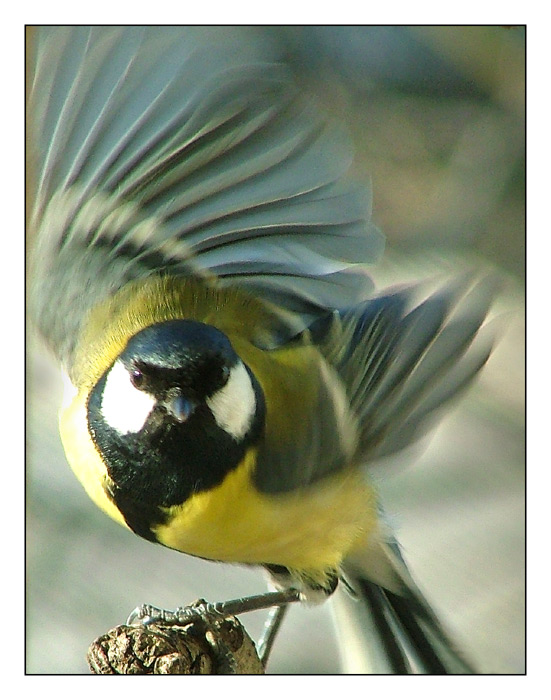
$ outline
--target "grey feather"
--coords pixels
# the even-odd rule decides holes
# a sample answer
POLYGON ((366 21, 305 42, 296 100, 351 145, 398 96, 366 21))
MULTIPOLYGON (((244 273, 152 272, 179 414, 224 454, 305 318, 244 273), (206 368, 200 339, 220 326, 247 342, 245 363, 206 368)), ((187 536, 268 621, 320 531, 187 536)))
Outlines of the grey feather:
POLYGON ((416 306, 415 301, 421 291, 420 285, 372 298, 354 307, 334 312, 318 319, 292 342, 312 342, 317 346, 329 369, 318 374, 315 419, 296 426, 293 443, 280 440, 259 451, 254 483, 261 492, 284 493, 312 484, 331 474, 353 465, 370 466, 375 460, 407 447, 424 434, 439 414, 439 410, 459 395, 475 377, 488 358, 494 342, 494 332, 491 328, 481 330, 496 292, 496 280, 488 276, 475 283, 469 275, 448 283, 416 306))
POLYGON ((433 612, 418 591, 410 589, 401 594, 394 593, 360 575, 347 572, 347 582, 357 595, 351 599, 344 590, 337 601, 335 614, 337 626, 347 638, 341 647, 344 656, 345 673, 405 674, 416 673, 439 675, 446 674, 476 674, 474 668, 455 647, 433 612), (357 646, 361 651, 355 654, 357 646))
POLYGON ((360 423, 359 461, 369 461, 395 452, 407 446, 425 432, 429 422, 441 407, 459 394, 477 374, 488 358, 494 342, 493 332, 480 332, 496 292, 496 280, 490 277, 480 280, 475 284, 466 276, 448 284, 408 312, 419 290, 415 287, 374 298, 355 307, 336 313, 317 322, 311 328, 312 337, 329 363, 335 367, 345 386, 353 410, 360 423))
MULTIPOLYGON (((341 645, 345 673, 405 674, 410 673, 439 674, 455 674, 476 673, 475 669, 453 643, 411 576, 396 541, 387 529, 383 540, 369 540, 365 549, 356 551, 343 563, 342 574, 347 585, 336 597, 334 608, 337 632, 346 635, 346 642, 341 645)), ((381 511, 381 518, 384 523, 384 515, 381 511)))
POLYGON ((69 359, 83 318, 92 306, 130 281, 160 272, 217 277, 225 284, 238 284, 297 313, 303 327, 324 310, 362 300, 372 287, 364 266, 379 258, 384 238, 370 222, 371 195, 345 179, 352 157, 350 142, 340 127, 323 118, 315 106, 300 95, 285 67, 277 62, 277 52, 251 29, 204 27, 40 27, 34 45, 33 80, 28 111, 32 209, 30 232, 33 254, 31 307, 40 327, 63 360, 69 359))

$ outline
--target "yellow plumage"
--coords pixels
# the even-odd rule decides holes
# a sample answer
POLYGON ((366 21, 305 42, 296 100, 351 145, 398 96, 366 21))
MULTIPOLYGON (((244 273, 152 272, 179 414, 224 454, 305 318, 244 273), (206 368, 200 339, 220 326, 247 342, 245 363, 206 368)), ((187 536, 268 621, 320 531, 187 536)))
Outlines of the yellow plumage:
MULTIPOLYGON (((216 288, 200 281, 155 277, 139 285, 130 285, 94 311, 78 346, 73 376, 78 392, 69 406, 62 411, 60 422, 62 438, 69 461, 92 499, 115 520, 125 523, 123 517, 106 494, 110 482, 105 466, 88 433, 86 406, 88 392, 124 348, 129 338, 152 323, 179 318, 186 318, 212 324, 227 334, 236 350, 258 378, 267 400, 266 442, 276 444, 289 435, 300 442, 300 433, 307 427, 299 417, 311 415, 322 361, 317 350, 306 342, 266 353, 251 343, 251 331, 269 333, 270 312, 262 304, 240 290, 216 288), (258 322, 253 325, 241 323, 245 312, 258 322)), ((158 540, 167 546, 191 554, 212 559, 248 563, 275 563, 303 573, 309 580, 323 582, 328 572, 336 570, 347 553, 360 539, 364 540, 376 525, 375 497, 359 471, 354 467, 311 486, 285 494, 270 495, 261 493, 254 487, 253 475, 257 451, 250 448, 240 466, 229 474, 219 487, 193 495, 184 504, 167 509, 168 521, 154 530, 158 540)))
POLYGON ((328 572, 337 570, 343 558, 359 540, 363 540, 376 528, 376 512, 373 492, 366 486, 357 470, 324 479, 318 484, 288 494, 268 495, 259 493, 253 486, 251 474, 255 464, 255 450, 250 450, 244 461, 234 472, 230 473, 219 487, 193 496, 185 504, 169 509, 170 521, 156 529, 156 535, 161 543, 173 548, 211 559, 248 563, 276 563, 298 572, 312 581, 323 583, 328 572))
POLYGON ((489 356, 490 344, 471 348, 488 310, 491 295, 483 285, 467 294, 467 282, 439 291, 416 308, 408 289, 375 296, 365 267, 380 257, 384 239, 371 220, 370 195, 351 185, 346 176, 351 157, 346 136, 302 98, 286 69, 238 31, 174 27, 51 27, 37 32, 29 115, 29 151, 33 156, 32 209, 31 314, 67 372, 71 384, 60 417, 60 430, 68 461, 93 501, 111 517, 147 539, 190 554, 216 560, 266 565, 272 574, 286 576, 305 593, 332 593, 340 576, 348 579, 372 611, 393 671, 408 670, 411 647, 429 671, 466 670, 413 583, 393 541, 385 538, 376 497, 362 467, 415 441, 435 412, 470 382, 489 356), (406 639, 405 654, 392 649, 389 619, 406 639))

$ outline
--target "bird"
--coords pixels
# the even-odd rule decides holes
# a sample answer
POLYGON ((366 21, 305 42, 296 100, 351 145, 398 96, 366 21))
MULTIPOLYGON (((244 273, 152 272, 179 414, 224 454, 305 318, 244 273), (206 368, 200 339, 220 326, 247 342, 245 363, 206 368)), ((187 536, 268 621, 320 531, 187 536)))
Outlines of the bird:
POLYGON ((495 341, 486 321, 495 293, 494 281, 468 273, 441 284, 427 295, 419 283, 376 291, 368 270, 381 258, 385 238, 373 222, 371 188, 350 178, 353 149, 345 129, 300 89, 275 47, 246 28, 210 27, 35 27, 29 43, 30 87, 27 128, 29 219, 29 316, 63 367, 65 392, 60 412, 60 432, 67 460, 91 499, 109 516, 142 538, 196 557, 263 567, 277 588, 297 590, 304 601, 329 600, 337 587, 344 588, 369 618, 376 673, 475 673, 474 667, 455 646, 411 576, 370 475, 372 464, 409 446, 422 437, 449 403, 471 384, 488 359, 495 341))

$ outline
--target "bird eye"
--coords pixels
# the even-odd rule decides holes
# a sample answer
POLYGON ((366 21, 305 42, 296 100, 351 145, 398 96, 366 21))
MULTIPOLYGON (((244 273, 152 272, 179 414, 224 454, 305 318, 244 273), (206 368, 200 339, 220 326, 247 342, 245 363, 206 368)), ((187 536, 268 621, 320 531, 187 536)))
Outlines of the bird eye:
POLYGON ((145 379, 143 374, 140 370, 135 368, 130 373, 131 382, 135 388, 139 389, 143 386, 145 379))

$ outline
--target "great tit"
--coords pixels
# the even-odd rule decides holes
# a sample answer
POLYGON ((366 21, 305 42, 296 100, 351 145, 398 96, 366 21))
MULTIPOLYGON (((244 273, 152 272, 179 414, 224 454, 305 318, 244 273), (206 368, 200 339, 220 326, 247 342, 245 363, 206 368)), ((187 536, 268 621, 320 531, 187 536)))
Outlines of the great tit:
POLYGON ((373 646, 382 648, 374 672, 472 672, 472 668, 454 648, 408 572, 368 474, 373 461, 408 446, 423 433, 440 408, 469 384, 489 357, 493 338, 481 329, 492 301, 491 284, 464 276, 420 300, 421 289, 414 285, 375 294, 366 270, 382 253, 383 237, 371 221, 370 193, 347 178, 352 154, 346 134, 300 92, 272 49, 246 29, 159 27, 39 27, 31 38, 28 141, 31 206, 29 242, 31 260, 29 308, 39 330, 53 349, 66 372, 66 394, 60 415, 60 432, 69 463, 91 498, 111 517, 145 539, 206 559, 265 566, 278 584, 298 588, 305 598, 329 595, 342 579, 372 617, 373 646))

